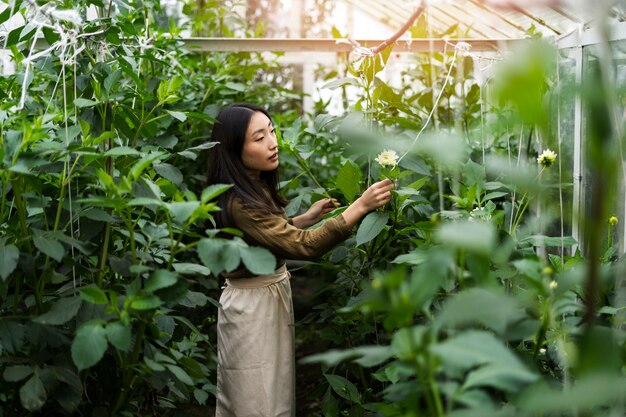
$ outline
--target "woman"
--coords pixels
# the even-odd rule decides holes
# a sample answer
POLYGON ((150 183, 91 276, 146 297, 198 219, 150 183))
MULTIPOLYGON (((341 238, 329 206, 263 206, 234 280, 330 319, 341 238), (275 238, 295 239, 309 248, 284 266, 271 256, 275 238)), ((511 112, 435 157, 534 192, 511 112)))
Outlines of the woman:
POLYGON ((230 273, 224 273, 226 286, 220 298, 221 307, 218 313, 218 361, 216 417, 295 417, 295 383, 294 324, 289 274, 285 267, 285 259, 316 259, 350 236, 353 228, 366 214, 390 201, 393 184, 388 180, 375 183, 340 215, 327 220, 318 229, 304 230, 321 220, 323 216, 335 208, 335 202, 327 198, 316 202, 302 215, 287 219, 283 210, 287 202, 278 193, 278 169, 279 164, 277 140, 270 116, 263 108, 249 104, 233 104, 222 109, 213 128, 212 141, 220 143, 210 150, 208 184, 233 184, 232 188, 221 196, 219 203, 223 210, 217 216, 218 226, 239 228, 250 245, 265 247, 276 256, 278 268, 272 275, 255 276, 243 267, 230 273))

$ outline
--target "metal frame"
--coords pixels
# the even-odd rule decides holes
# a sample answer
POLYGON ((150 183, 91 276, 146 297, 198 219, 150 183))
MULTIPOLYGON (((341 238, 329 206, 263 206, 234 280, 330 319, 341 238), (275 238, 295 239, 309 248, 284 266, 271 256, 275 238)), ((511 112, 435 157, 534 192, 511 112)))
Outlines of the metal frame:
MULTIPOLYGON (((317 39, 297 38, 293 39, 277 38, 192 38, 181 39, 185 44, 193 50, 200 52, 305 52, 313 53, 324 52, 349 52, 353 49, 352 45, 337 39, 317 39)), ((525 41, 525 39, 456 39, 448 41, 441 39, 413 39, 409 40, 403 39, 396 41, 393 49, 393 53, 404 53, 427 52, 431 51, 431 47, 438 52, 451 49, 448 43, 466 42, 472 46, 472 52, 492 52, 525 41)), ((385 40, 356 40, 362 47, 375 47, 385 40)))
MULTIPOLYGON (((582 170, 585 165, 585 157, 582 151, 584 146, 583 123, 583 108, 582 97, 578 94, 575 100, 574 135, 573 205, 574 220, 572 226, 572 234, 581 247, 584 239, 585 231, 581 226, 585 213, 584 207, 585 195, 583 183, 583 174, 582 170)), ((576 82, 580 85, 583 81, 584 63, 583 48, 589 46, 604 42, 597 28, 592 28, 582 31, 582 24, 579 29, 563 36, 556 43, 558 49, 574 48, 576 63, 576 82)), ((609 28, 609 42, 626 40, 626 21, 613 24, 609 28)), ((626 222, 624 224, 620 246, 623 252, 626 239, 626 222)), ((621 217, 626 219, 626 208, 621 217)), ((585 247, 580 248, 583 252, 585 247)))

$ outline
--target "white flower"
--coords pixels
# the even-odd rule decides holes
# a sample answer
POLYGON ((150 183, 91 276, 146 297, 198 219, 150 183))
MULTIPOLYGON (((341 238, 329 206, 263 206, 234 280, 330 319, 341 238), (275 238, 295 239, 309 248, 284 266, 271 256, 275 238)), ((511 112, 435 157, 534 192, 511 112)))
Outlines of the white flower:
POLYGON ((537 158, 537 162, 544 167, 547 168, 551 167, 554 163, 556 159, 557 155, 557 154, 549 149, 545 149, 537 158))
POLYGON ((558 287, 558 283, 556 281, 552 280, 549 285, 550 289, 554 290, 555 289, 558 287))
POLYGON ((392 168, 396 166, 398 162, 398 157, 397 153, 393 150, 383 150, 375 159, 381 166, 386 167, 390 167, 392 168))

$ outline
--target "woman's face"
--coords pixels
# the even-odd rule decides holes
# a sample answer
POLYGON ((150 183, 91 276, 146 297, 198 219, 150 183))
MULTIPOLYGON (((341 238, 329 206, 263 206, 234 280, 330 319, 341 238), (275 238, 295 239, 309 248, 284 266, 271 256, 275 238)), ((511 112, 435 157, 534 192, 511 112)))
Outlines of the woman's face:
POLYGON ((279 166, 278 157, 278 147, 275 132, 271 122, 267 116, 260 112, 255 112, 252 117, 245 136, 241 157, 244 167, 257 177, 261 172, 274 170, 279 166))

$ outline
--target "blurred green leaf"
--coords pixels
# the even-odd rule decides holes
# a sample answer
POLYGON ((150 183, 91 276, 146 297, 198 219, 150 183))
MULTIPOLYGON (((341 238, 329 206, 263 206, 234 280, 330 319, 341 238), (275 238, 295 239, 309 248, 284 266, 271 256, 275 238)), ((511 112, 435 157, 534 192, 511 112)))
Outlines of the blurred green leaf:
POLYGON ((521 393, 516 402, 520 409, 536 415, 540 414, 571 415, 574 409, 578 413, 588 413, 595 409, 623 401, 623 396, 626 391, 626 378, 622 375, 600 373, 587 376, 578 380, 567 390, 550 386, 545 381, 541 381, 529 387, 521 393))
POLYGON ((525 369, 513 367, 501 364, 491 364, 479 368, 470 372, 467 377, 463 385, 463 389, 469 389, 475 387, 487 386, 491 388, 512 393, 519 392, 519 390, 539 379, 539 376, 525 369))
POLYGON ((469 252, 488 256, 494 251, 496 243, 496 230, 492 223, 473 221, 456 221, 458 222, 447 223, 437 230, 436 235, 437 240, 443 244, 455 248, 465 250, 469 252))
POLYGON ((479 288, 473 288, 461 292, 448 299, 441 312, 436 318, 435 322, 440 326, 447 328, 456 328, 469 324, 480 324, 495 331, 500 335, 504 334, 508 325, 512 322, 522 320, 525 316, 524 308, 516 299, 496 291, 479 288))
POLYGON ((511 368, 518 368, 525 369, 520 360, 499 340, 493 334, 482 331, 470 330, 431 346, 431 351, 442 359, 443 363, 447 366, 464 370, 480 365, 487 364, 496 364, 511 368))

